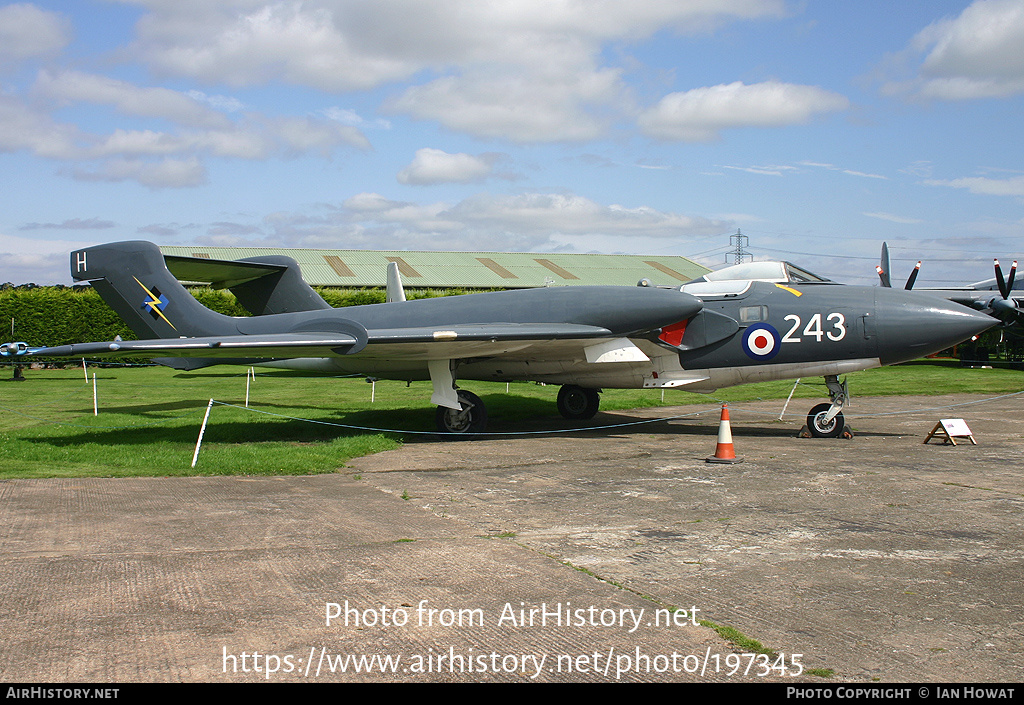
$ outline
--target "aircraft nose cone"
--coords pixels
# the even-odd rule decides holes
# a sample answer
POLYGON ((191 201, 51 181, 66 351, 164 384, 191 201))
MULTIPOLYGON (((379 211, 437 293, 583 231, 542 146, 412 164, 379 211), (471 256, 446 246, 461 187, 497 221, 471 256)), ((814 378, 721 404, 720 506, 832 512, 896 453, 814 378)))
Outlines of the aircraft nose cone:
POLYGON ((990 316, 935 296, 889 289, 879 289, 876 301, 876 310, 879 327, 879 356, 883 364, 890 364, 919 358, 945 349, 970 338, 1000 323, 990 316))

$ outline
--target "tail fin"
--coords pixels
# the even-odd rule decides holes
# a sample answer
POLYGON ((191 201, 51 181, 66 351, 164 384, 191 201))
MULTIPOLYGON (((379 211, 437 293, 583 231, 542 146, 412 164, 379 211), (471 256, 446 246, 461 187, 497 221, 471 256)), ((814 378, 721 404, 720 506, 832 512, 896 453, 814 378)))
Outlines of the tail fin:
POLYGON ((232 318, 214 312, 201 305, 169 272, 159 248, 152 243, 140 241, 105 244, 71 252, 71 271, 73 279, 90 282, 104 300, 141 339, 207 336, 237 332, 232 318))

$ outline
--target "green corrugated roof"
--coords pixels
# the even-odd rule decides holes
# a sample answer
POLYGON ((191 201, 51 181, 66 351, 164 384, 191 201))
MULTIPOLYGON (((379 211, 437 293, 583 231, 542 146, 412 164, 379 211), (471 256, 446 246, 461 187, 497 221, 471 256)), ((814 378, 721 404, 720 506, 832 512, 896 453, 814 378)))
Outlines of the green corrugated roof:
POLYGON ((643 277, 662 285, 681 284, 701 276, 710 270, 681 256, 482 252, 395 251, 203 247, 199 246, 165 246, 160 248, 164 254, 230 260, 275 254, 286 255, 298 260, 304 279, 312 285, 349 288, 380 287, 385 286, 387 263, 397 261, 406 288, 462 288, 475 289, 540 287, 547 285, 589 285, 602 284, 634 286, 643 277))

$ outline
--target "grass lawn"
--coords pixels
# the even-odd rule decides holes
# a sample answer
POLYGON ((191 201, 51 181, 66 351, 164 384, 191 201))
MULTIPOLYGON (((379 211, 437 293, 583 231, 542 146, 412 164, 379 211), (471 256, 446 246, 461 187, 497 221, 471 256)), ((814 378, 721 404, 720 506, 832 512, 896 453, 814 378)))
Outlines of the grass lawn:
MULTIPOLYGON (((280 371, 259 371, 250 388, 250 409, 245 409, 246 368, 224 367, 186 373, 160 367, 90 367, 88 384, 80 368, 61 370, 26 370, 27 382, 10 382, 10 368, 1 368, 0 405, 5 417, 0 427, 0 478, 252 474, 307 474, 339 471, 348 459, 397 447, 402 441, 402 433, 346 428, 338 425, 426 432, 434 429, 434 407, 429 404, 430 382, 377 381, 371 405, 371 386, 361 378, 335 378, 280 371), (196 469, 190 467, 199 429, 210 397, 215 400, 196 469), (93 416, 92 374, 96 374, 99 415, 93 416)), ((849 376, 853 396, 961 393, 1001 394, 1024 389, 1024 373, 1011 370, 970 370, 951 364, 921 362, 857 373, 849 376)), ((703 395, 667 390, 662 403, 660 390, 606 390, 600 408, 610 410, 655 406, 786 398, 793 386, 792 380, 743 386, 703 395)), ((558 387, 513 382, 507 394, 505 384, 467 381, 464 386, 482 397, 488 407, 491 431, 501 431, 503 421, 540 416, 557 417, 555 402, 558 387)), ((794 398, 827 398, 823 380, 817 377, 798 387, 794 398)))

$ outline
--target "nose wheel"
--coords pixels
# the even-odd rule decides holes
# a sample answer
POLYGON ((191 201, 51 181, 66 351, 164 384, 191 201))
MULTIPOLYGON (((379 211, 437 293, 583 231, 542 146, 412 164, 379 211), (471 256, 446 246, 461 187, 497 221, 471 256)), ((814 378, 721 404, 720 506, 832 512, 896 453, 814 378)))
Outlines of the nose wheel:
POLYGON ((836 375, 825 376, 825 380, 829 393, 831 403, 823 403, 815 406, 811 409, 806 418, 806 430, 812 438, 837 438, 843 436, 852 437, 852 433, 845 424, 844 417, 841 410, 849 400, 849 396, 846 381, 840 383, 836 375))
POLYGON ((435 418, 438 433, 468 437, 474 434, 485 432, 487 422, 487 413, 485 405, 477 395, 464 390, 458 390, 457 394, 461 409, 457 410, 438 405, 435 418))
POLYGON ((828 413, 833 404, 823 403, 812 408, 808 414, 806 420, 807 427, 812 437, 821 438, 836 438, 841 435, 845 426, 843 413, 837 413, 829 420, 828 413))

